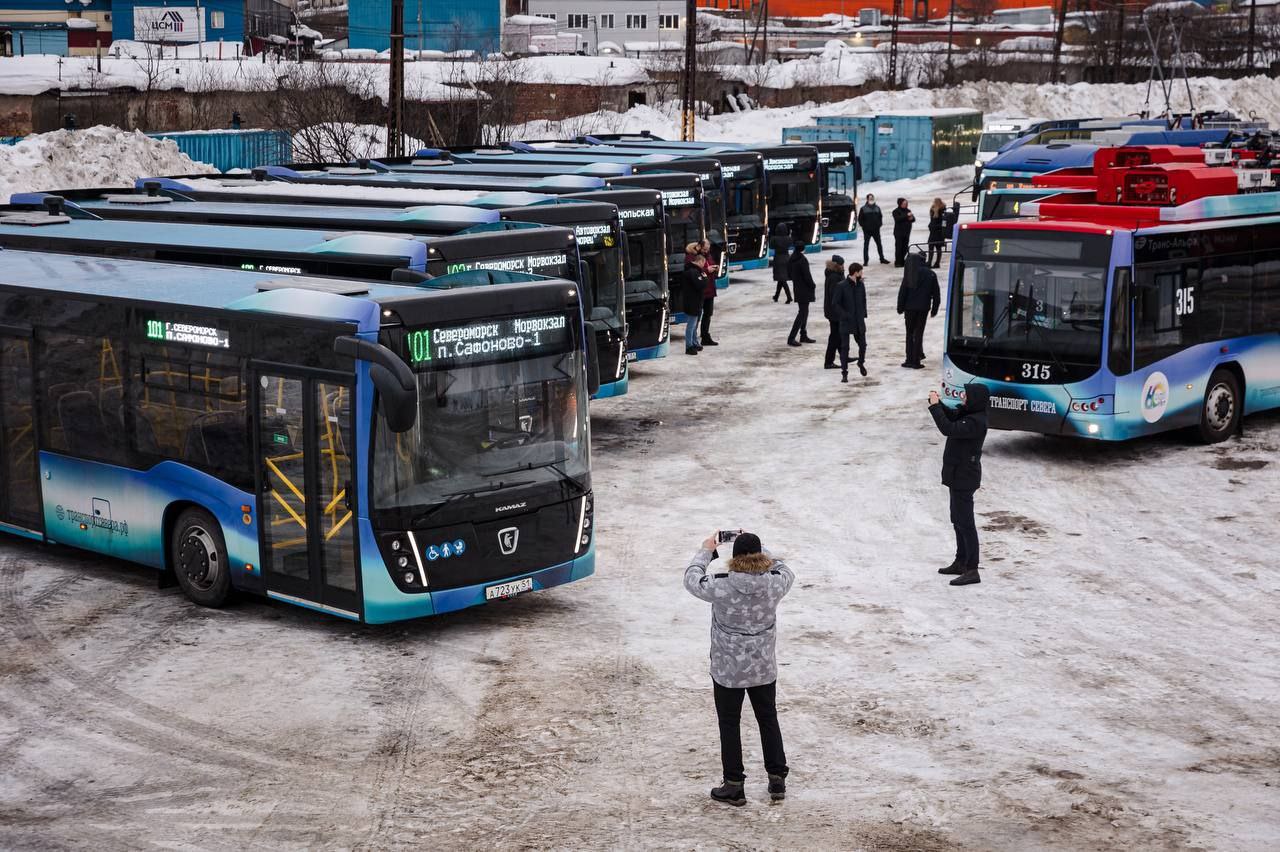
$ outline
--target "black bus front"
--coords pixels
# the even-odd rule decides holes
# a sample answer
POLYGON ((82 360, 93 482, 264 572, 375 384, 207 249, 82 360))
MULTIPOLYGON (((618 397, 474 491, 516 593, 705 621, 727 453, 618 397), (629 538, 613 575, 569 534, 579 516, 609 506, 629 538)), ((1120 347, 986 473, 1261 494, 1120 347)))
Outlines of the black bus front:
POLYGON ((822 193, 818 178, 818 151, 810 145, 794 145, 754 148, 764 156, 764 169, 768 174, 768 206, 770 219, 774 227, 779 223, 787 225, 793 238, 815 252, 821 244, 821 219, 823 214, 822 193))

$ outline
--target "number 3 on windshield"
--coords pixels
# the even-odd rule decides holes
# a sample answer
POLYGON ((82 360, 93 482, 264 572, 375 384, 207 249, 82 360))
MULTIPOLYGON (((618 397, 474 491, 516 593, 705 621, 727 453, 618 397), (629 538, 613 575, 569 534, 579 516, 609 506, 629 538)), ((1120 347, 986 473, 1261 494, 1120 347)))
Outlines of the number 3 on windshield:
POLYGON ((995 238, 994 241, 993 254, 1001 254, 1001 238, 995 238))

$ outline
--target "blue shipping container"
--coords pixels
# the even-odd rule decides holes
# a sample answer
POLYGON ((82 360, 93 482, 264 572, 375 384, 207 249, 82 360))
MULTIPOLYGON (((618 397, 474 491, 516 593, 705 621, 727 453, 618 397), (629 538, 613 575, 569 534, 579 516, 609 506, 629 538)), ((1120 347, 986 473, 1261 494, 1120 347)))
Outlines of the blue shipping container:
POLYGON ((965 164, 972 159, 972 149, 981 131, 982 114, 975 110, 942 109, 934 111, 909 111, 871 116, 820 116, 815 119, 818 131, 830 129, 840 134, 837 138, 852 142, 862 161, 863 179, 867 181, 890 181, 914 178, 927 173, 965 164))
POLYGON ((284 131, 254 130, 237 131, 198 131, 149 134, 152 138, 173 140, 183 153, 195 160, 209 164, 223 172, 233 169, 249 169, 262 165, 276 165, 294 161, 290 134, 284 131))

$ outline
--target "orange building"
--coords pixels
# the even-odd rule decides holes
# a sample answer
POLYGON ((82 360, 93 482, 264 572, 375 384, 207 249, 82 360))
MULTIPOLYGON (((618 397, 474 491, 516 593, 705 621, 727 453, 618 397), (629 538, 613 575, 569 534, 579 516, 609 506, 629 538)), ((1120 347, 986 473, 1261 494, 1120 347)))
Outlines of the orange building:
MULTIPOLYGON (((819 17, 826 14, 839 14, 855 18, 861 9, 875 8, 891 15, 894 5, 893 0, 768 0, 768 15, 772 18, 799 17, 819 17)), ((951 0, 902 0, 904 14, 915 20, 938 19, 950 13, 951 0)), ((762 4, 761 0, 699 0, 698 7, 731 12, 747 12, 757 14, 762 4)), ((1049 0, 996 0, 991 6, 996 9, 1014 9, 1057 5, 1049 0)), ((958 18, 975 6, 988 5, 978 0, 956 0, 956 11, 958 18)))

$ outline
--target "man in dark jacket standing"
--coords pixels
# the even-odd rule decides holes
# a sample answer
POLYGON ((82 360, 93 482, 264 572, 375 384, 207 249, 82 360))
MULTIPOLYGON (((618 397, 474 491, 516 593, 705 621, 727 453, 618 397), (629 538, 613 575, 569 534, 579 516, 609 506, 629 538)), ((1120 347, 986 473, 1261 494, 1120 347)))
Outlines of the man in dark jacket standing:
POLYGON ((905 368, 922 369, 924 356, 923 341, 927 321, 930 316, 936 317, 941 302, 940 289, 936 274, 929 267, 923 254, 916 252, 907 258, 897 304, 898 313, 904 316, 906 335, 906 359, 901 366, 905 368))
POLYGON ((884 254, 880 233, 883 225, 883 213, 876 203, 874 195, 868 194, 864 205, 860 210, 857 217, 858 226, 862 229, 864 241, 864 267, 869 263, 869 249, 871 241, 875 242, 880 261, 883 265, 889 263, 884 254))
POLYGON ((681 274, 681 308, 686 317, 686 328, 685 333, 686 355, 697 355, 702 349, 698 336, 699 324, 709 277, 706 272, 706 260, 699 254, 699 243, 689 243, 686 247, 685 266, 681 274))
POLYGON ((849 337, 851 333, 858 345, 857 365, 862 376, 867 376, 867 371, 865 367, 867 302, 862 267, 856 263, 851 266, 847 277, 841 282, 836 291, 833 304, 833 309, 839 325, 839 347, 841 359, 842 382, 847 382, 849 358, 849 337))
POLYGON ((792 293, 788 285, 788 262, 793 241, 788 225, 779 222, 775 227, 773 236, 770 240, 770 247, 773 252, 771 266, 773 275, 776 285, 773 300, 777 302, 780 294, 786 292, 786 304, 792 303, 792 293))
POLYGON ((899 197, 897 201, 897 205, 892 214, 894 225, 895 255, 895 266, 900 267, 904 266, 909 247, 912 226, 915 220, 915 216, 909 209, 907 199, 899 197))
POLYGON ((836 369, 835 359, 839 346, 839 324, 833 311, 833 303, 837 287, 845 277, 844 260, 841 255, 835 255, 827 262, 824 278, 824 302, 823 315, 829 322, 829 334, 824 362, 824 369, 836 369))
POLYGON ((974 492, 980 487, 982 474, 981 457, 987 429, 987 410, 990 389, 980 383, 965 384, 960 408, 949 409, 942 404, 937 391, 930 391, 929 410, 939 431, 946 437, 943 459, 942 484, 950 490, 950 517, 956 537, 956 556, 952 564, 939 570, 940 575, 957 575, 949 585, 958 586, 979 583, 979 544, 974 515, 974 492))
POLYGON ((787 341, 790 346, 799 346, 803 343, 813 343, 818 342, 807 335, 807 324, 809 305, 816 300, 816 284, 812 276, 808 260, 805 255, 805 244, 796 242, 787 263, 787 273, 794 287, 794 297, 797 304, 797 314, 787 341))

